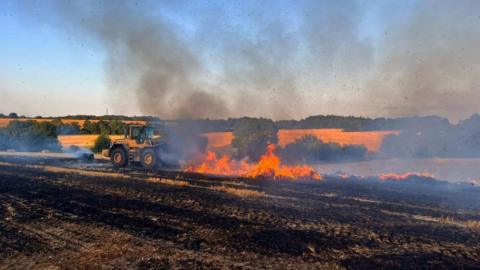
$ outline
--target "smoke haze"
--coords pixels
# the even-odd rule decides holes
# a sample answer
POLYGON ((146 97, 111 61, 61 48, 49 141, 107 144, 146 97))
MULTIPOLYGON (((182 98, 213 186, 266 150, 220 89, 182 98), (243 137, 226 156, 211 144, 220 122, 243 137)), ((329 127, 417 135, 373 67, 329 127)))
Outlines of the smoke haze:
POLYGON ((367 98, 378 104, 385 104, 386 114, 396 116, 426 114, 433 114, 446 115, 453 119, 460 119, 477 112, 475 107, 480 98, 480 84, 477 78, 480 76, 478 45, 480 41, 480 1, 420 1, 412 14, 404 24, 391 26, 387 31, 380 49, 383 53, 379 59, 378 64, 371 80, 365 88, 371 90, 367 98))
POLYGON ((249 1, 224 5, 215 2, 202 5, 188 2, 143 2, 139 4, 128 1, 56 1, 24 2, 23 11, 30 17, 62 30, 69 35, 92 41, 105 51, 105 68, 111 103, 120 111, 135 105, 145 114, 168 118, 219 118, 243 116, 262 116, 276 119, 297 118, 320 113, 378 116, 394 116, 438 114, 453 119, 465 118, 475 112, 480 95, 478 80, 480 57, 476 49, 480 40, 479 1, 406 1, 410 8, 400 16, 384 17, 383 34, 372 37, 365 29, 372 7, 381 10, 391 8, 386 2, 338 1, 300 1, 293 3, 274 1, 249 1), (182 22, 171 18, 176 14, 184 14, 182 22))

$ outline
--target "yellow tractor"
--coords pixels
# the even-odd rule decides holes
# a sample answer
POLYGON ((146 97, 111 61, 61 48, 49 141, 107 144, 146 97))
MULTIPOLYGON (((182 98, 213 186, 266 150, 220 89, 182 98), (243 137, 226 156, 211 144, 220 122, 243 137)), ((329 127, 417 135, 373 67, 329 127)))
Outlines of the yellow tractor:
POLYGON ((109 157, 112 163, 116 167, 124 167, 133 163, 140 163, 144 168, 153 169, 162 163, 161 158, 161 152, 165 145, 160 139, 160 136, 154 135, 154 129, 152 126, 142 125, 128 125, 124 138, 113 141, 108 149, 102 150, 102 156, 109 157))

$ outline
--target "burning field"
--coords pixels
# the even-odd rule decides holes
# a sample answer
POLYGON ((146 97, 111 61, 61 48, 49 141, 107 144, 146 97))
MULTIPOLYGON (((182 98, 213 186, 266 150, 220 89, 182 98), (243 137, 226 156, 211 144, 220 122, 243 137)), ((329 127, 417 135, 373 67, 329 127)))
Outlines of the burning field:
POLYGON ((320 180, 321 176, 310 166, 304 165, 290 166, 283 164, 281 160, 275 153, 276 145, 270 144, 267 148, 267 152, 261 156, 259 162, 255 164, 247 161, 246 160, 238 161, 233 160, 230 156, 225 155, 220 158, 213 152, 207 152, 206 156, 202 159, 201 163, 197 165, 188 166, 185 171, 207 174, 229 176, 238 176, 252 178, 256 178, 287 179, 291 180, 302 179, 309 179, 320 180))
MULTIPOLYGON (((120 142, 107 142, 106 147, 133 156, 126 167, 115 164, 115 155, 111 154, 113 166, 108 158, 79 160, 83 155, 54 153, 49 151, 23 152, 8 149, 0 154, 0 263, 3 268, 75 268, 199 269, 256 269, 260 268, 315 269, 408 269, 420 266, 426 269, 448 268, 473 269, 480 267, 480 187, 476 181, 457 183, 442 181, 444 174, 429 173, 426 164, 414 159, 365 159, 347 159, 359 153, 367 153, 366 147, 322 143, 318 138, 320 133, 338 136, 337 141, 359 143, 377 149, 373 142, 380 140, 390 132, 355 132, 357 137, 348 138, 341 129, 288 131, 289 137, 277 129, 273 121, 265 119, 247 119, 236 124, 232 138, 214 133, 211 141, 205 141, 205 133, 165 131, 165 136, 132 137, 136 128, 146 136, 151 127, 131 127, 120 142), (158 169, 145 166, 145 158, 154 146, 156 150, 151 158, 159 157, 158 169), (418 164, 414 170, 404 171, 386 163, 398 165, 408 161, 418 164), (228 140, 230 151, 209 151, 211 145, 220 146, 228 140), (135 149, 130 149, 130 145, 139 147, 140 160, 135 160, 135 149), (286 139, 301 135, 309 135, 289 143, 286 139), (179 160, 169 168, 169 160, 179 160)), ((91 135, 58 136, 61 145, 79 145, 96 137, 91 135)), ((435 159, 435 165, 447 169, 449 159, 435 159)), ((8 137, 13 146, 22 144, 13 136, 8 137)), ((9 128, 12 134, 20 130, 9 128)), ((34 146, 40 147, 36 140, 34 146)))
POLYGON ((68 268, 74 265, 78 268, 231 269, 259 268, 332 269, 412 268, 421 264, 427 269, 450 268, 474 269, 480 265, 480 210, 479 187, 437 181, 428 175, 385 175, 378 177, 359 177, 339 174, 323 175, 320 181, 310 168, 283 167, 271 147, 258 164, 237 164, 228 159, 209 156, 205 164, 190 168, 190 172, 158 171, 146 172, 135 168, 118 171, 99 161, 94 163, 20 158, 0 160, 0 212, 2 216, 0 223, 0 259, 3 268, 68 268), (203 171, 214 174, 230 172, 228 177, 193 173, 203 171))
POLYGON ((463 0, 411 1, 306 0, 300 1, 75 1, 50 0, 44 1, 0 1, 0 107, 0 269, 480 269, 480 115, 478 111, 480 66, 480 1, 463 0))

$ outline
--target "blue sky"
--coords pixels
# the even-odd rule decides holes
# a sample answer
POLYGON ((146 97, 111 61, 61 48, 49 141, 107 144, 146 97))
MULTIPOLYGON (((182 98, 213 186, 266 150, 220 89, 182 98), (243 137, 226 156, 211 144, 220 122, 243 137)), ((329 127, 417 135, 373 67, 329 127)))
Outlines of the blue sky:
MULTIPOLYGON (((279 22, 285 25, 280 35, 291 34, 293 41, 289 46, 297 52, 286 60, 290 67, 284 69, 276 67, 267 60, 270 64, 261 70, 274 73, 291 72, 297 88, 293 96, 305 101, 304 110, 297 113, 286 110, 270 116, 267 110, 239 109, 229 100, 225 101, 228 113, 217 117, 238 116, 242 115, 301 118, 309 115, 331 113, 347 115, 392 116, 409 114, 397 109, 405 104, 387 104, 391 94, 385 94, 385 100, 378 100, 379 110, 366 109, 365 96, 374 95, 364 84, 376 75, 366 74, 380 63, 383 55, 391 45, 384 45, 392 33, 407 31, 395 29, 410 22, 419 8, 417 1, 343 1, 344 5, 329 1, 322 1, 315 11, 308 10, 310 6, 298 1, 194 1, 157 2, 139 1, 135 16, 143 16, 142 12, 147 12, 172 30, 191 52, 199 63, 201 72, 195 73, 195 79, 200 78, 202 85, 208 85, 206 92, 228 99, 227 92, 236 93, 244 88, 235 88, 240 78, 216 78, 230 69, 236 58, 226 59, 222 48, 231 42, 241 55, 243 42, 259 42, 259 49, 266 30, 261 28, 271 22, 279 22), (354 31, 355 38, 352 42, 363 43, 352 45, 352 51, 356 50, 355 46, 368 46, 365 54, 371 53, 362 71, 349 63, 349 48, 335 52, 329 66, 307 55, 308 45, 300 33, 303 21, 322 24, 322 19, 304 19, 309 16, 325 16, 317 14, 346 14, 348 20, 352 7, 359 10, 352 12, 353 24, 344 26, 354 29, 341 29, 347 33, 354 31)), ((82 32, 81 27, 68 27, 68 18, 56 19, 61 17, 57 10, 46 8, 48 1, 40 1, 36 8, 28 11, 19 1, 0 1, 0 112, 5 113, 12 111, 28 115, 103 114, 107 108, 114 114, 163 114, 161 110, 146 110, 141 106, 146 103, 133 95, 128 102, 111 102, 122 97, 123 91, 134 92, 138 85, 125 85, 126 90, 114 91, 107 71, 111 66, 111 56, 102 42, 82 32), (136 105, 127 106, 129 102, 136 105)), ((439 114, 453 118, 467 115, 471 110, 455 113, 428 106, 428 110, 414 110, 415 114, 439 114)), ((276 107, 285 105, 280 97, 266 95, 265 100, 272 100, 276 107)), ((319 25, 308 28, 320 31, 335 31, 336 27, 324 27, 319 25)), ((336 35, 341 40, 344 33, 313 33, 328 37, 336 35)), ((338 46, 346 45, 333 39, 326 41, 338 46)), ((353 51, 353 58, 363 61, 362 55, 356 55, 353 51)), ((277 49, 275 43, 268 43, 272 51, 277 49)), ((240 66, 231 69, 237 72, 246 68, 240 66)), ((261 87, 270 86, 276 83, 268 82, 261 87)), ((405 91, 397 93, 400 98, 405 91)), ((251 74, 243 80, 253 78, 251 74)), ((266 80, 277 80, 274 76, 266 80)), ((253 87, 247 83, 243 87, 253 87)), ((320 43, 319 48, 325 50, 320 43)))
POLYGON ((6 97, 2 102, 2 112, 17 111, 22 114, 35 115, 58 115, 69 113, 85 113, 90 112, 96 114, 104 112, 106 106, 101 106, 106 101, 102 62, 104 57, 102 51, 80 40, 73 38, 47 25, 35 25, 21 17, 13 4, 7 1, 1 1, 0 6, 0 87, 2 91, 6 91, 6 97))

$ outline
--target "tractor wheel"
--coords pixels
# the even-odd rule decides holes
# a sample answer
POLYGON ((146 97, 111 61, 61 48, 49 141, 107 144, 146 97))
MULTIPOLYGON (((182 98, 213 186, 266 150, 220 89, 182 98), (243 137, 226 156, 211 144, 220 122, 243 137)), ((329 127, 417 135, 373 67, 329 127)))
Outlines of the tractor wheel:
POLYGON ((126 150, 120 147, 113 149, 110 156, 112 164, 116 167, 124 167, 127 165, 128 161, 126 150))
POLYGON ((152 169, 156 167, 157 163, 157 159, 158 159, 155 151, 153 150, 155 149, 146 149, 142 151, 141 156, 141 161, 142 167, 149 169, 152 169))

